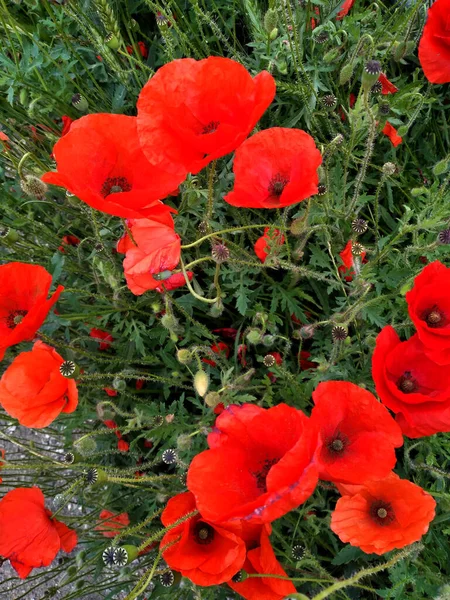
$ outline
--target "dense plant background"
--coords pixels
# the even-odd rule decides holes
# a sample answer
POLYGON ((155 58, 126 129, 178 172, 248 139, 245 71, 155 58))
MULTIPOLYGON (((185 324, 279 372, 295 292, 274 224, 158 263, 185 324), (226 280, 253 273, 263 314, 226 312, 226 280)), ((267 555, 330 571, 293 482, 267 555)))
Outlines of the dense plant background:
MULTIPOLYGON (((129 513, 132 526, 155 514, 143 529, 131 531, 127 539, 139 543, 160 530, 159 513, 169 497, 185 489, 184 474, 193 456, 206 447, 205 434, 215 421, 214 411, 195 392, 193 380, 200 358, 214 359, 216 367, 200 362, 210 375, 210 387, 224 403, 256 402, 266 408, 282 401, 310 413, 312 391, 322 380, 345 379, 374 391, 370 363, 376 335, 385 324, 393 324, 401 336, 411 335, 413 328, 407 314, 404 294, 427 260, 447 261, 448 247, 437 239, 450 222, 448 176, 450 99, 448 86, 428 85, 419 66, 416 48, 425 20, 427 3, 420 0, 356 2, 345 20, 336 20, 341 2, 282 0, 123 0, 0 0, 0 124, 10 140, 1 155, 1 227, 16 230, 18 241, 2 240, 1 260, 42 264, 66 290, 41 330, 43 339, 81 367, 79 408, 72 415, 62 415, 41 437, 27 433, 5 414, 1 414, 0 447, 6 447, 8 466, 2 472, 2 492, 20 483, 39 484, 47 497, 84 507, 78 512, 61 509, 81 539, 74 556, 15 585, 5 598, 50 598, 58 592, 66 599, 96 597, 216 599, 235 597, 229 588, 197 588, 187 580, 166 589, 159 582, 160 563, 150 585, 149 573, 157 556, 157 548, 126 567, 111 572, 100 558, 109 541, 94 529, 101 509, 129 513), (232 155, 219 160, 215 168, 190 177, 168 203, 177 208, 176 229, 182 239, 184 264, 195 262, 194 296, 185 287, 165 295, 151 291, 137 298, 128 291, 115 245, 124 232, 121 220, 95 211, 53 186, 41 200, 22 192, 19 175, 39 175, 52 168, 51 149, 61 133, 61 116, 81 117, 71 98, 82 93, 88 104, 87 112, 134 113, 139 90, 158 67, 178 57, 203 58, 212 55, 232 57, 254 74, 265 69, 276 78, 277 96, 257 127, 298 127, 312 134, 324 157, 320 173, 324 194, 280 211, 236 209, 221 200, 232 187, 232 155), (362 67, 368 59, 381 60, 383 71, 400 91, 388 96, 373 91, 365 103, 360 90, 362 67), (358 260, 352 282, 342 278, 339 254, 351 238, 363 245, 367 262, 358 260), (266 226, 285 232, 285 245, 271 247, 271 257, 262 265, 252 248, 266 226), (90 466, 104 469, 111 478, 107 486, 86 487, 81 473, 90 466), (229 247, 230 258, 218 267, 211 257, 211 245, 220 239, 229 247), (386 119, 400 131, 404 142, 395 148, 380 130, 386 119), (102 423, 109 419, 117 423, 130 451, 120 452, 115 433, 102 423), (92 327, 110 333, 114 339, 104 351, 90 333, 92 327), (283 356, 282 365, 265 367, 263 358, 274 350, 283 356), (357 237, 350 225, 356 217, 368 221, 369 229, 357 237), (197 359, 186 365, 177 360, 178 349, 192 349, 197 359), (337 324, 349 329, 347 339, 335 342, 331 334, 337 324), (166 449, 177 449, 177 463, 168 466, 161 458, 166 449), (228 359, 210 350, 221 341, 231 347, 228 359), (64 452, 75 452, 77 459, 71 466, 61 461, 64 452), (82 241, 76 248, 61 241, 68 234, 82 241), (224 327, 238 330, 235 339, 215 331, 224 327), (337 105, 328 109, 322 99, 332 93, 337 105), (317 367, 305 370, 305 350, 317 367), (276 12, 274 22, 263 19, 270 7, 276 12)), ((361 598, 420 599, 450 597, 443 587, 450 577, 448 468, 450 456, 447 434, 406 442, 399 451, 396 472, 428 490, 438 502, 437 514, 422 548, 330 596, 337 599, 361 598)), ((307 598, 363 569, 391 560, 395 552, 381 558, 342 544, 329 528, 329 515, 338 496, 333 486, 320 486, 308 502, 274 524, 273 544, 280 562, 307 598)), ((3 367, 29 344, 8 351, 3 367)))

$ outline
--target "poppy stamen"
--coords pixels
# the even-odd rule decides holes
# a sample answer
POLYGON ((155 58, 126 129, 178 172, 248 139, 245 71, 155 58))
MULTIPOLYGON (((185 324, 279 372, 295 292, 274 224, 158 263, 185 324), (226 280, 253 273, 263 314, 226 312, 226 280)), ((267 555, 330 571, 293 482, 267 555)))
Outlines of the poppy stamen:
POLYGON ((210 134, 215 132, 220 124, 220 122, 218 121, 210 121, 208 124, 203 127, 202 134, 210 134))
POLYGON ((263 493, 267 493, 266 480, 267 476, 271 468, 276 464, 277 464, 279 459, 273 458, 275 459, 267 459, 261 463, 262 468, 258 471, 253 474, 256 480, 256 485, 263 493))
POLYGON ((284 189, 289 182, 289 179, 278 173, 271 180, 268 187, 268 191, 271 196, 280 197, 284 189))
POLYGON ((443 313, 439 309, 436 305, 430 309, 426 311, 423 317, 429 327, 434 328, 444 327, 444 321, 445 317, 443 313))
POLYGON ((210 525, 202 521, 198 521, 194 528, 194 536, 195 540, 198 544, 205 545, 209 544, 213 541, 215 534, 214 528, 210 525))
POLYGON ((395 514, 393 509, 390 503, 379 500, 375 500, 370 507, 370 516, 377 524, 381 526, 385 526, 391 524, 395 519, 395 514))
POLYGON ((104 183, 100 192, 103 197, 105 197, 111 194, 131 191, 132 187, 131 185, 125 177, 115 177, 113 178, 107 178, 104 183))
POLYGON ((7 327, 10 329, 15 329, 16 326, 20 324, 25 316, 27 315, 28 311, 24 310, 16 310, 11 312, 8 316, 6 320, 7 327))
POLYGON ((405 371, 403 375, 399 379, 396 384, 398 389, 404 393, 408 394, 413 393, 417 391, 419 386, 417 380, 413 378, 410 371, 405 371))
POLYGON ((332 457, 336 457, 341 456, 344 452, 349 443, 348 438, 339 432, 334 436, 327 440, 325 445, 329 453, 332 457))

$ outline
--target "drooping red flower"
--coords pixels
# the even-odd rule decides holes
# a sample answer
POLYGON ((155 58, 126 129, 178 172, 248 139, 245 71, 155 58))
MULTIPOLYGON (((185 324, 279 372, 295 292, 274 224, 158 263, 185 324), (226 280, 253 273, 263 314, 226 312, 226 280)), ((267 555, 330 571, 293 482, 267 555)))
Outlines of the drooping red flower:
POLYGON ((311 495, 317 483, 317 468, 312 459, 317 441, 309 424, 308 418, 300 411, 283 404, 267 409, 248 404, 240 406, 231 405, 217 418, 213 432, 208 437, 209 449, 199 454, 194 458, 188 471, 187 484, 189 490, 193 492, 198 507, 204 518, 219 522, 242 519, 255 523, 267 523, 297 507, 311 495))
POLYGON ((275 229, 270 232, 270 228, 266 227, 264 230, 264 234, 255 242, 254 249, 255 254, 263 264, 270 252, 271 247, 275 244, 276 246, 280 246, 284 243, 285 239, 284 235, 280 231, 275 229))
POLYGON ((415 279, 413 288, 406 295, 409 314, 416 328, 419 339, 425 347, 424 351, 430 359, 441 365, 450 364, 450 269, 439 261, 434 261, 426 266, 415 279))
POLYGON ((225 201, 234 206, 250 208, 278 208, 293 205, 314 195, 318 190, 318 169, 323 159, 311 136, 302 130, 296 129, 274 127, 257 133, 243 143, 236 151, 233 166, 235 176, 234 189, 224 197, 225 201))
POLYGON ((31 488, 17 488, 5 494, 0 501, 0 556, 10 560, 11 565, 16 571, 21 579, 26 578, 34 568, 49 566, 60 550, 71 552, 77 544, 77 538, 76 533, 61 522, 55 519, 51 519, 51 512, 45 509, 43 492, 37 487, 31 488))
POLYGON ((433 498, 420 487, 409 481, 400 479, 392 472, 386 479, 369 481, 360 486, 355 486, 351 493, 340 498, 331 519, 331 529, 342 541, 361 548, 364 552, 381 555, 394 549, 400 549, 418 540, 428 531, 429 525, 434 517, 436 504, 433 498))
POLYGON ((21 425, 32 428, 42 428, 47 426, 55 420, 61 412, 72 413, 76 409, 78 402, 78 393, 75 381, 61 376, 59 369, 64 360, 54 349, 40 341, 37 341, 30 352, 23 352, 17 356, 4 373, 0 381, 0 404, 9 415, 17 419, 21 425))
MULTIPOLYGON (((339 273, 343 274, 345 281, 351 282, 355 274, 354 268, 355 266, 355 258, 352 251, 353 249, 353 244, 352 240, 349 240, 346 245, 344 249, 338 254, 344 263, 338 267, 339 273)), ((364 250, 359 257, 360 262, 362 263, 366 262, 366 253, 364 250)))
MULTIPOLYGON (((296 590, 291 581, 276 578, 264 577, 259 577, 255 578, 248 578, 239 584, 232 581, 228 581, 228 585, 236 592, 247 600, 283 600, 291 594, 295 594, 296 590)), ((276 558, 270 542, 267 525, 261 528, 260 540, 256 548, 252 542, 249 548, 245 562, 243 566, 244 571, 249 574, 272 574, 287 577, 287 575, 276 558)))
POLYGON ((65 136, 70 130, 71 126, 74 121, 74 120, 69 117, 70 116, 63 115, 61 118, 62 124, 61 137, 65 136))
POLYGON ((337 15, 335 20, 342 20, 348 13, 353 6, 355 0, 345 0, 342 5, 341 9, 337 15))
MULTIPOLYGON (((144 60, 148 58, 148 51, 147 47, 143 41, 138 41, 137 44, 139 51, 139 52, 144 60)), ((128 45, 127 44, 126 49, 129 55, 132 55, 134 51, 132 45, 128 45)))
POLYGON ((437 84, 450 83, 450 0, 436 0, 428 10, 428 16, 419 45, 419 60, 426 78, 432 83, 437 84))
POLYGON ((108 538, 112 538, 116 536, 120 531, 122 529, 130 524, 130 520, 128 514, 126 513, 117 514, 105 509, 100 512, 99 517, 101 521, 99 523, 94 529, 101 532, 104 537, 108 538))
POLYGON ((169 173, 162 164, 157 167, 151 166, 140 148, 135 117, 113 114, 90 114, 73 122, 68 133, 57 142, 53 149, 58 171, 44 174, 42 181, 63 187, 93 208, 118 217, 144 217, 161 214, 173 210, 159 202, 182 183, 185 176, 173 170, 169 173))
POLYGON ((382 128, 382 133, 387 136, 390 140, 393 146, 396 147, 402 143, 403 139, 402 137, 398 135, 397 130, 387 121, 383 129, 382 128))
POLYGON ((328 381, 319 384, 313 393, 314 407, 311 414, 310 425, 318 430, 318 447, 315 458, 319 471, 319 477, 324 480, 348 483, 361 483, 370 479, 386 477, 396 464, 395 448, 404 444, 400 428, 383 405, 368 391, 352 383, 344 381, 328 381))
POLYGON ((0 266, 0 287, 2 294, 0 305, 0 360, 3 359, 6 349, 25 340, 31 340, 43 323, 52 307, 57 301, 64 287, 60 285, 49 299, 48 297, 53 277, 42 267, 38 265, 33 265, 17 262, 12 262, 0 266))
MULTIPOLYGON (((188 578, 197 585, 208 586, 220 584, 230 580, 242 567, 245 561, 246 549, 244 541, 241 537, 242 527, 239 523, 232 524, 226 523, 220 525, 207 520, 200 513, 167 532, 161 542, 161 547, 163 558, 171 568, 188 578), (169 548, 163 549, 170 544, 169 548)), ((195 498, 191 492, 184 492, 170 499, 161 517, 164 526, 167 527, 186 515, 196 510, 195 498)))
POLYGON ((382 95, 386 95, 391 94, 398 92, 398 88, 388 80, 388 79, 384 73, 381 73, 378 79, 382 86, 382 90, 381 91, 382 95))
MULTIPOLYGON (((160 292, 174 289, 186 284, 183 273, 172 273, 180 261, 181 243, 179 235, 175 232, 173 225, 146 219, 130 219, 127 224, 133 239, 126 233, 117 244, 117 251, 126 254, 123 265, 128 288, 136 295, 141 295, 147 291, 155 289, 160 292)), ((188 276, 192 278, 192 272, 188 276)))
MULTIPOLYGON (((211 351, 217 354, 221 355, 228 360, 230 353, 230 348, 225 342, 220 342, 211 346, 211 351)), ((213 367, 217 366, 216 362, 210 359, 206 358, 202 358, 202 362, 209 364, 213 367)))
POLYGON ((97 328, 92 328, 89 335, 94 339, 99 342, 99 350, 103 351, 109 349, 114 340, 113 336, 109 333, 105 331, 101 330, 97 328))
POLYGON ((199 61, 189 58, 175 60, 161 67, 141 91, 137 105, 138 111, 138 129, 143 151, 152 164, 175 169, 181 168, 184 173, 197 173, 213 160, 226 155, 233 151, 245 140, 274 98, 275 84, 273 77, 264 71, 253 78, 242 65, 230 59, 212 56, 199 61))
POLYGON ((450 431, 450 371, 447 365, 438 365, 427 356, 417 334, 402 343, 392 326, 387 326, 379 333, 372 361, 372 372, 377 392, 382 402, 396 414, 396 420, 406 436, 414 438, 450 431))

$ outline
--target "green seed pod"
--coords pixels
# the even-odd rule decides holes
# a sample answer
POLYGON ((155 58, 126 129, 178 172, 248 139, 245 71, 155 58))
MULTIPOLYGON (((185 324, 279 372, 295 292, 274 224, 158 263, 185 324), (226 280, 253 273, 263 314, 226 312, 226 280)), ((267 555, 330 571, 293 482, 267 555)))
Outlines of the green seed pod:
POLYGON ((273 28, 269 35, 269 39, 272 41, 274 41, 278 36, 278 28, 273 28))
POLYGON ((79 376, 80 372, 80 368, 71 360, 67 360, 62 363, 59 368, 60 374, 64 377, 68 379, 75 379, 79 376))
POLYGON ((343 66, 340 72, 339 77, 339 83, 340 85, 344 85, 349 82, 353 74, 354 69, 354 65, 351 63, 347 63, 347 64, 343 66))
POLYGON ((274 28, 276 28, 278 21, 277 11, 275 9, 269 8, 265 14, 264 19, 264 28, 266 32, 266 33, 270 35, 274 28))
POLYGON ((17 231, 6 226, 0 226, 0 242, 9 243, 15 243, 19 238, 18 232, 17 231))
POLYGON ((410 192, 413 197, 417 197, 421 195, 428 195, 428 191, 427 188, 423 187, 419 187, 417 188, 412 188, 410 191, 410 192))
POLYGON ((122 546, 122 547, 127 553, 128 558, 127 563, 128 564, 134 560, 138 557, 139 551, 137 547, 133 545, 124 545, 126 546, 122 546))
POLYGON ((110 34, 107 34, 104 40, 106 46, 113 50, 117 50, 118 49, 120 44, 118 38, 112 33, 108 33, 110 34))
POLYGON ((381 63, 376 60, 369 60, 365 65, 363 71, 361 80, 362 86, 364 90, 369 91, 378 79, 381 73, 381 63))
POLYGON ((209 383, 209 378, 207 374, 203 370, 199 370, 194 377, 194 387, 199 396, 204 397, 208 391, 209 383))
POLYGON ((191 351, 187 349, 179 349, 177 352, 177 360, 182 364, 189 364, 193 359, 193 355, 191 351))
POLYGON ((71 102, 74 107, 79 111, 83 113, 87 112, 87 111, 89 107, 88 103, 85 97, 79 93, 77 93, 72 96, 71 102))
POLYGON ((222 400, 220 394, 216 392, 213 391, 206 394, 205 399, 205 404, 211 408, 215 408, 222 400))
POLYGON ((435 176, 439 176, 447 172, 449 168, 449 161, 448 159, 444 159, 440 161, 433 167, 433 173, 435 176))
POLYGON ((19 101, 22 106, 27 106, 29 98, 28 91, 26 88, 22 88, 19 94, 19 101))

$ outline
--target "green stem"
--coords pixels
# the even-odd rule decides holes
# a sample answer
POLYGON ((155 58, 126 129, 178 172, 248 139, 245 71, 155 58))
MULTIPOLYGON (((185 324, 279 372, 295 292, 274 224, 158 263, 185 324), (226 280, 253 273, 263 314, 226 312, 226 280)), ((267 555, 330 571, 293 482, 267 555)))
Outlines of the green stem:
POLYGON ((200 244, 204 241, 210 238, 214 237, 218 237, 222 235, 222 234, 236 232, 248 229, 263 228, 269 227, 273 227, 273 224, 261 223, 263 224, 255 224, 229 228, 208 234, 189 244, 183 245, 181 247, 182 251, 196 246, 200 244))

